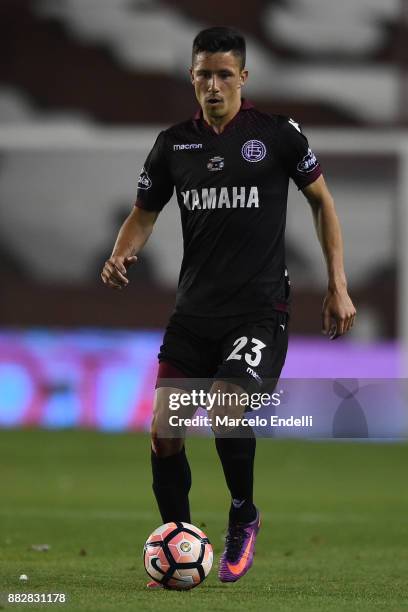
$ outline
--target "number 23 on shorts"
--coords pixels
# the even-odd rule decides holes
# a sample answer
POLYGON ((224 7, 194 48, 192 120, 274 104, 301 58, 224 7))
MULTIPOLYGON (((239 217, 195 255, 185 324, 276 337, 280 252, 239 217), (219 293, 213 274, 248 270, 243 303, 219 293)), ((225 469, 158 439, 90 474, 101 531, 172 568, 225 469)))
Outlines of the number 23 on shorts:
POLYGON ((241 336, 235 340, 233 344, 234 348, 226 359, 226 361, 233 359, 240 360, 244 357, 245 360, 250 366, 255 367, 260 364, 262 357, 262 349, 266 347, 266 344, 257 338, 252 338, 250 339, 246 336, 241 336), (242 355, 242 350, 247 347, 247 351, 242 355), (249 341, 253 346, 248 347, 247 346, 249 341))

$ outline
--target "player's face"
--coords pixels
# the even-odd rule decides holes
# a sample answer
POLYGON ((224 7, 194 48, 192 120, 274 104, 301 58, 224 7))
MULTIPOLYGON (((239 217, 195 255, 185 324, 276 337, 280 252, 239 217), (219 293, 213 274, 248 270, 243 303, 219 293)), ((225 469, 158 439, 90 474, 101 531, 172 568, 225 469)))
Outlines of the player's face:
POLYGON ((247 70, 241 69, 240 58, 230 51, 213 53, 203 52, 196 55, 194 59, 194 63, 190 71, 192 82, 198 102, 203 110, 204 116, 217 121, 228 118, 238 112, 241 102, 241 88, 248 76, 247 70))

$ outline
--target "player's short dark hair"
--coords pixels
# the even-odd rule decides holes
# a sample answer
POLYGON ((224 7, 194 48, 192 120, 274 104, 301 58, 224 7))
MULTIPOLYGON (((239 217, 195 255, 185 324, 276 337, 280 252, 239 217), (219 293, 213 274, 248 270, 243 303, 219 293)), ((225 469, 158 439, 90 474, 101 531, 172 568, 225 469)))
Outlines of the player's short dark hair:
POLYGON ((229 27, 216 26, 203 30, 197 34, 193 42, 192 61, 194 65, 194 59, 197 54, 201 52, 215 53, 220 52, 227 52, 231 51, 235 55, 241 59, 241 69, 245 68, 246 56, 246 45, 245 40, 241 33, 229 27))

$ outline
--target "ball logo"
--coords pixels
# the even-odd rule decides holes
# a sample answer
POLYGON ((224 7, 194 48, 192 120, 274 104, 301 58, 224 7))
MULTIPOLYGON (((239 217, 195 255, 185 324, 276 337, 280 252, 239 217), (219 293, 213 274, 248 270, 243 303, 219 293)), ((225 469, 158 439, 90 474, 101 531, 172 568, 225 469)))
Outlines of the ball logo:
POLYGON ((256 140, 248 140, 242 147, 241 152, 244 159, 249 162, 258 162, 265 158, 266 152, 266 148, 263 142, 256 140))
POLYGON ((147 190, 151 187, 152 183, 152 182, 146 171, 144 167, 143 167, 138 180, 138 188, 147 190))
POLYGON ((191 545, 189 542, 185 541, 183 541, 180 545, 180 549, 184 552, 186 553, 191 551, 191 545))

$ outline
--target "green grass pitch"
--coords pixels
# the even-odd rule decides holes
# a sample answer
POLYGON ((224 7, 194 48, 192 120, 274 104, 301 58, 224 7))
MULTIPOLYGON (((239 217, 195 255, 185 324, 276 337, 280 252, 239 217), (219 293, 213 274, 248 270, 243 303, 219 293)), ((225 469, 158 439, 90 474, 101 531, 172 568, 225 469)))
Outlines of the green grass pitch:
POLYGON ((171 612, 251 610, 348 612, 356 610, 396 612, 408 609, 408 444, 393 444, 259 440, 258 444, 255 487, 256 501, 263 514, 263 525, 259 535, 254 567, 242 580, 232 585, 221 584, 217 579, 216 565, 221 551, 229 501, 212 439, 192 438, 187 444, 193 475, 191 501, 193 522, 204 529, 214 546, 215 563, 209 578, 199 587, 189 592, 147 591, 145 587, 147 579, 142 562, 143 543, 150 532, 160 524, 151 489, 148 436, 138 434, 107 434, 85 431, 32 431, 2 430, 0 436, 0 590, 3 594, 2 609, 13 610, 31 609, 29 605, 11 606, 4 601, 4 592, 67 592, 68 604, 41 606, 50 609, 92 611, 150 610, 171 612), (49 552, 37 552, 30 548, 37 544, 49 544, 49 552), (23 572, 29 576, 28 582, 18 581, 23 572))

